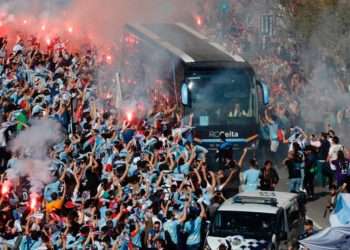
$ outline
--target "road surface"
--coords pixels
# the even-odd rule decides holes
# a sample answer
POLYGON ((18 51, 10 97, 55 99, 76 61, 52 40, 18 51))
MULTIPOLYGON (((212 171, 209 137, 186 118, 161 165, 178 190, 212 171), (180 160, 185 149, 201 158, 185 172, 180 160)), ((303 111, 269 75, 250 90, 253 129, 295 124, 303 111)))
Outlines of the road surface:
MULTIPOLYGON (((313 220, 314 223, 317 228, 325 228, 329 226, 329 222, 328 215, 326 219, 323 216, 324 210, 327 204, 328 196, 328 188, 316 187, 315 190, 315 199, 311 201, 308 201, 307 206, 307 217, 313 220)), ((286 167, 282 166, 278 166, 277 169, 280 179, 279 183, 277 187, 277 191, 288 191, 288 173, 286 167)))

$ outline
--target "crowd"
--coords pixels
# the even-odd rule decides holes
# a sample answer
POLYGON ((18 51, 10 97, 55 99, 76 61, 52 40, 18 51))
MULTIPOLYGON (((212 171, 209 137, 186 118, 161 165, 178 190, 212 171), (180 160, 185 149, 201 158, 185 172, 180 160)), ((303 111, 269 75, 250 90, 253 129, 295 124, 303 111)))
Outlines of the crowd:
MULTIPOLYGON (((329 128, 322 134, 309 134, 295 125, 300 122, 300 107, 293 97, 299 94, 306 82, 297 63, 296 46, 286 48, 279 44, 277 51, 255 58, 253 63, 259 75, 271 84, 273 100, 262 119, 261 144, 263 165, 260 169, 257 159, 247 159, 248 148, 244 150, 238 162, 233 160, 229 145, 223 135, 217 158, 222 168, 214 173, 205 160, 207 150, 189 134, 190 124, 184 124, 179 109, 166 100, 158 100, 147 114, 131 115, 115 108, 104 94, 97 91, 99 72, 108 66, 104 60, 100 60, 94 48, 87 46, 79 51, 69 51, 58 37, 46 48, 34 37, 28 40, 21 38, 12 46, 4 36, 0 41, 0 119, 1 123, 0 146, 1 191, 0 206, 0 248, 25 250, 52 249, 201 249, 204 238, 205 221, 212 218, 217 207, 238 191, 274 190, 279 182, 279 176, 274 164, 280 161, 287 168, 289 176, 289 192, 305 191, 311 199, 314 195, 314 180, 327 181, 334 195, 337 191, 350 191, 350 164, 340 138, 329 128), (11 152, 11 140, 38 122, 45 123, 48 119, 59 124, 65 137, 58 142, 48 144, 45 153, 50 160, 51 177, 40 192, 32 193, 29 177, 21 177, 19 182, 12 180, 7 173, 24 157, 29 158, 27 152, 11 152), (283 102, 277 99, 283 97, 283 102)), ((249 33, 235 20, 237 28, 231 31, 234 38, 241 37, 251 41, 249 33)), ((334 198, 328 207, 332 209, 334 205, 334 198)), ((240 47, 237 41, 233 46, 240 47)))
MULTIPOLYGON (((320 60, 328 66, 314 69, 312 76, 304 63, 301 47, 291 34, 280 35, 275 29, 274 33, 262 34, 260 30, 260 24, 257 17, 251 17, 249 23, 241 12, 245 13, 244 9, 252 5, 254 1, 229 1, 224 0, 219 2, 207 0, 201 9, 206 21, 201 27, 202 31, 214 40, 222 44, 233 54, 243 54, 252 64, 258 77, 267 83, 270 89, 270 104, 265 111, 265 116, 261 118, 262 128, 260 141, 263 151, 263 158, 272 159, 285 162, 288 167, 291 157, 300 158, 299 153, 303 158, 296 161, 304 161, 300 171, 289 171, 290 178, 294 180, 293 176, 301 176, 301 182, 297 186, 305 187, 309 194, 313 196, 314 175, 318 174, 318 182, 328 178, 330 187, 335 177, 340 178, 338 173, 334 174, 336 168, 330 161, 338 159, 337 152, 331 153, 332 157, 328 159, 329 144, 340 144, 339 137, 342 141, 343 145, 339 158, 345 159, 348 152, 347 147, 349 143, 348 136, 348 123, 350 116, 350 107, 348 101, 343 102, 335 100, 335 96, 342 100, 342 93, 346 92, 344 76, 340 69, 336 69, 335 63, 330 63, 326 55, 320 53, 320 60), (317 106, 324 110, 314 115, 313 108, 317 106), (327 86, 323 86, 323 81, 327 81, 327 86), (334 130, 339 131, 336 137, 334 130), (288 153, 288 159, 283 159, 288 153), (323 164, 327 161, 331 164, 323 164), (314 75, 319 75, 317 79, 314 75)), ((344 97, 348 100, 348 94, 344 97)))
MULTIPOLYGON (((211 172, 205 161, 207 150, 193 140, 176 107, 166 102, 156 103, 150 113, 141 117, 127 114, 112 107, 106 95, 99 96, 96 90, 100 69, 107 66, 104 61, 99 61, 96 52, 89 47, 77 52, 70 52, 58 37, 46 48, 34 37, 28 40, 21 38, 11 47, 4 36, 0 40, 1 54, 1 157, 0 244, 2 249, 19 249, 23 250, 50 249, 201 249, 205 220, 212 217, 217 207, 227 198, 237 192, 237 180, 248 150, 245 150, 238 164, 232 160, 232 154, 222 154, 219 158, 224 168, 217 173, 211 172), (35 167, 36 164, 44 164, 49 161, 50 176, 41 180, 42 174, 34 171, 45 169, 35 167), (27 140, 33 140, 36 144, 23 142, 18 148, 13 146, 13 141, 25 133, 27 140), (65 135, 58 141, 48 136, 56 127, 59 123, 59 130, 65 135), (29 134, 39 124, 49 124, 41 134, 29 134), (39 190, 33 188, 39 182, 45 185, 39 190), (10 175, 11 170, 16 169, 18 176, 10 175), (32 148, 24 148, 27 144, 32 148)), ((257 174, 256 161, 251 160, 251 166, 244 176, 246 190, 256 190, 258 176, 251 178, 251 173, 257 174)), ((266 162, 266 174, 271 170, 271 162, 266 162)))
POLYGON ((228 0, 217 1, 207 0, 198 8, 204 20, 200 28, 207 36, 221 44, 231 53, 243 55, 253 66, 259 79, 263 80, 269 85, 271 92, 271 104, 274 114, 279 118, 282 127, 287 129, 292 126, 298 125, 314 131, 323 131, 330 125, 342 134, 349 133, 347 124, 350 118, 350 105, 348 101, 348 95, 343 96, 346 100, 342 100, 343 94, 347 92, 348 78, 341 67, 323 51, 309 55, 293 35, 286 30, 284 26, 279 27, 278 21, 274 21, 269 31, 262 31, 262 17, 267 14, 274 16, 274 10, 258 12, 265 9, 261 6, 262 2, 254 0, 250 1, 228 0), (323 108, 321 113, 313 114, 313 107, 317 105, 323 108), (339 96, 335 102, 334 95, 339 96), (307 58, 312 56, 314 60, 307 58), (314 67, 310 69, 310 64, 314 67))
POLYGON ((205 219, 209 217, 208 209, 213 202, 225 199, 221 193, 237 171, 232 169, 229 176, 221 175, 217 176, 209 170, 205 162, 205 149, 182 135, 186 129, 174 113, 175 109, 168 104, 154 105, 154 110, 144 119, 124 114, 113 109, 109 104, 110 100, 98 95, 95 90, 99 71, 107 65, 97 60, 97 54, 90 47, 78 52, 69 52, 58 38, 47 48, 42 48, 39 41, 34 38, 29 40, 19 39, 13 48, 9 48, 6 37, 0 39, 1 45, 1 161, 0 236, 1 249, 122 249, 199 249, 202 241, 202 226, 205 219), (31 161, 30 149, 24 149, 24 152, 11 152, 10 141, 24 130, 29 129, 36 124, 41 123, 52 120, 60 124, 65 136, 58 143, 47 142, 46 154, 50 160, 51 180, 34 196, 30 186, 35 173, 20 178, 19 182, 12 180, 6 173, 24 158, 31 161), (171 133, 173 128, 177 128, 176 133, 171 133))

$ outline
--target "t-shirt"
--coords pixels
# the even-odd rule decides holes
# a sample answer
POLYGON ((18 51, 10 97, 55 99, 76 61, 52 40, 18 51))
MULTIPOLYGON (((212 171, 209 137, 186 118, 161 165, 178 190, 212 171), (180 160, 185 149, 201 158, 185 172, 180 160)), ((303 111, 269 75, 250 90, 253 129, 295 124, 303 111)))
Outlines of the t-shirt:
POLYGON ((261 126, 260 130, 261 134, 261 138, 264 140, 269 140, 270 138, 269 131, 269 127, 266 125, 262 126, 261 126))
POLYGON ((156 231, 152 228, 148 233, 148 237, 149 237, 153 240, 151 240, 147 243, 147 247, 151 249, 157 248, 156 247, 156 241, 159 239, 163 239, 164 241, 164 232, 162 231, 158 232, 156 231), (155 237, 158 233, 158 235, 155 239, 155 237))
POLYGON ((253 192, 251 191, 256 191, 260 181, 259 182, 260 171, 256 169, 249 169, 243 172, 244 184, 244 191, 253 192))
POLYGON ((201 229, 202 219, 201 217, 197 217, 195 220, 187 221, 185 224, 184 228, 186 233, 188 233, 188 236, 186 241, 186 245, 193 245, 198 244, 200 243, 201 229))
POLYGON ((62 208, 64 200, 64 197, 63 196, 62 198, 52 201, 46 204, 46 211, 49 213, 62 208))
POLYGON ((270 140, 277 140, 278 138, 278 124, 276 122, 272 122, 274 123, 268 125, 269 131, 270 140))
POLYGON ((168 232, 173 243, 177 244, 178 243, 178 239, 177 230, 179 223, 177 220, 167 220, 163 225, 164 231, 168 232))
POLYGON ((44 197, 46 201, 51 201, 51 194, 55 192, 58 193, 59 191, 60 182, 59 181, 55 181, 55 182, 50 183, 45 186, 44 193, 44 197))
POLYGON ((132 244, 137 247, 141 248, 142 246, 142 236, 144 229, 143 225, 137 232, 132 232, 131 235, 132 244))
POLYGON ((24 237, 21 242, 19 248, 21 250, 34 250, 39 248, 42 244, 42 241, 39 237, 39 240, 35 241, 28 236, 24 236, 24 237))
POLYGON ((330 161, 336 160, 337 158, 338 151, 342 150, 343 148, 343 146, 339 144, 335 144, 337 145, 331 145, 330 150, 329 148, 329 153, 330 161))
POLYGON ((177 174, 181 174, 188 175, 190 172, 190 165, 188 163, 184 163, 186 164, 181 165, 176 168, 175 167, 174 173, 177 174))

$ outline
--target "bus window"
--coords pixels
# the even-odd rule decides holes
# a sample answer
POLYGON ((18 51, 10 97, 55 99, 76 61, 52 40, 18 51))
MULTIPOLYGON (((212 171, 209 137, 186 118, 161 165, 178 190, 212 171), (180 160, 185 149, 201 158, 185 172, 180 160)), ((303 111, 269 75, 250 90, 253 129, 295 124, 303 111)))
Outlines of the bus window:
POLYGON ((254 110, 254 101, 255 95, 252 95, 251 88, 251 81, 249 75, 244 72, 238 72, 231 71, 217 74, 200 76, 194 79, 189 79, 188 83, 191 87, 192 111, 195 115, 194 120, 194 125, 204 126, 227 125, 231 125, 237 123, 242 122, 246 119, 254 118, 255 111, 254 110))

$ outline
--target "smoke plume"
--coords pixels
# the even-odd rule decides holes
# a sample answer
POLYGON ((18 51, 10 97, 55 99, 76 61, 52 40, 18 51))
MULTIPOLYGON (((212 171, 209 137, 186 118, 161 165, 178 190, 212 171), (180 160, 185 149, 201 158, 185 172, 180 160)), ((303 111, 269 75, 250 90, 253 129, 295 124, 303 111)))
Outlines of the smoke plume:
POLYGON ((51 162, 51 160, 48 155, 48 151, 51 146, 59 142, 63 137, 60 124, 52 120, 42 119, 40 120, 33 120, 30 127, 26 129, 10 142, 10 146, 12 151, 16 156, 14 164, 11 168, 7 170, 7 175, 10 180, 17 181, 19 177, 27 177, 30 182, 32 191, 36 192, 40 192, 45 184, 50 182, 51 178, 49 167, 51 162))
POLYGON ((112 49, 119 41, 124 25, 131 22, 145 23, 158 22, 173 22, 190 20, 194 6, 196 0, 171 0, 167 1, 159 0, 130 0, 126 1, 120 0, 52 0, 48 1, 44 0, 13 0, 0 3, 0 9, 2 13, 0 17, 2 24, 11 25, 11 31, 18 30, 19 33, 24 31, 44 37, 57 35, 64 36, 71 44, 78 43, 89 40, 102 47, 112 49))

